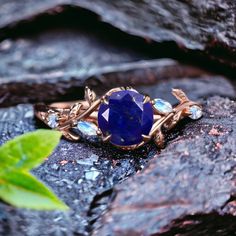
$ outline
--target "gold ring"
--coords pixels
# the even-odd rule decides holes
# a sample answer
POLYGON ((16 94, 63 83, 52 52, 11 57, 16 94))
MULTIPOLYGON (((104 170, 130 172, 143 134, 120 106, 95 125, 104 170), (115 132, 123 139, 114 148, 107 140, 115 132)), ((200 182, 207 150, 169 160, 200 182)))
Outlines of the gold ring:
POLYGON ((95 92, 87 87, 85 89, 85 99, 80 101, 70 102, 54 103, 49 105, 43 104, 35 104, 35 116, 51 128, 61 131, 64 137, 70 140, 76 141, 81 138, 93 142, 109 142, 115 146, 124 150, 132 150, 140 147, 152 139, 160 149, 164 144, 164 133, 174 127, 179 121, 185 117, 189 117, 194 120, 199 119, 202 115, 202 106, 198 103, 190 100, 182 90, 178 89, 172 89, 172 94, 178 99, 179 104, 174 107, 168 102, 159 98, 152 99, 147 95, 142 95, 136 90, 130 87, 120 87, 109 90, 104 96, 97 98, 95 92))

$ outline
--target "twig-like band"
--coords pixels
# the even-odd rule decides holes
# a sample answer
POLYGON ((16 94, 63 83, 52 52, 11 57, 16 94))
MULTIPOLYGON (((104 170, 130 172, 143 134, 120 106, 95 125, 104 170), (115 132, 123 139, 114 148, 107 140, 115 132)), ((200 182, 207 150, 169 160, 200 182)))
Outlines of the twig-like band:
POLYGON ((101 140, 105 142, 109 141, 114 145, 125 150, 132 150, 137 148, 149 141, 153 139, 157 146, 162 148, 164 144, 164 139, 163 130, 169 130, 175 126, 182 118, 187 117, 194 119, 199 119, 202 115, 202 109, 201 105, 190 100, 182 90, 178 89, 173 89, 172 94, 179 100, 179 104, 173 108, 170 103, 161 99, 152 99, 148 96, 141 95, 135 90, 129 87, 112 89, 100 98, 96 98, 96 93, 87 87, 85 89, 85 100, 72 102, 60 103, 54 103, 49 105, 43 104, 35 104, 35 116, 51 128, 61 131, 65 138, 75 141, 80 139, 81 137, 90 140, 92 136, 95 140, 101 140))

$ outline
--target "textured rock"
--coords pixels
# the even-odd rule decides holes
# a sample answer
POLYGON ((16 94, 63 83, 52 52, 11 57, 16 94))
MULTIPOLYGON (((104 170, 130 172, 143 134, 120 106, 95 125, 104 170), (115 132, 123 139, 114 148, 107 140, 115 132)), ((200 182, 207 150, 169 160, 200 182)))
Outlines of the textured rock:
MULTIPOLYGON (((110 146, 103 146, 93 145, 81 142, 75 143, 62 140, 60 144, 52 156, 39 167, 32 172, 34 174, 52 188, 61 199, 62 199, 70 206, 71 210, 67 212, 41 212, 17 209, 1 203, 0 208, 1 215, 0 222, 0 235, 34 236, 49 235, 65 235, 70 236, 79 234, 84 235, 89 235, 91 230, 91 226, 90 222, 94 221, 107 207, 111 189, 113 185, 134 174, 138 170, 143 168, 151 157, 155 147, 149 145, 142 149, 134 152, 124 152, 116 150, 110 146), (95 211, 93 211, 93 203, 99 196, 103 197, 103 201, 101 201, 95 211)), ((17 135, 42 127, 42 124, 35 121, 33 117, 32 105, 19 105, 15 107, 0 109, 0 144, 17 135)))
MULTIPOLYGON (((194 198, 193 212, 207 213, 209 209, 218 209, 222 207, 222 213, 229 213, 232 218, 234 214, 233 201, 229 198, 233 195, 234 187, 230 185, 234 166, 234 156, 223 155, 229 153, 234 155, 235 117, 235 104, 228 99, 213 97, 203 89, 200 94, 195 93, 195 99, 200 100, 205 97, 210 97, 204 103, 204 109, 207 113, 202 120, 193 123, 183 124, 168 136, 168 142, 165 150, 158 154, 155 146, 151 144, 133 152, 122 152, 109 145, 94 145, 81 142, 75 143, 62 140, 54 154, 42 165, 32 172, 47 184, 71 207, 71 211, 65 213, 57 212, 38 212, 16 209, 1 203, 2 216, 0 223, 3 235, 38 236, 44 231, 44 235, 74 235, 79 234, 88 235, 101 224, 100 218, 109 206, 112 199, 112 193, 117 191, 114 186, 144 168, 146 169, 144 174, 148 173, 152 176, 147 176, 147 180, 155 181, 146 186, 145 178, 138 184, 139 179, 127 182, 127 191, 123 184, 116 189, 124 188, 128 195, 129 184, 136 192, 142 183, 142 190, 150 186, 149 192, 151 200, 155 202, 155 197, 162 193, 169 205, 171 205, 172 200, 176 200, 179 194, 188 200, 188 194, 194 198), (188 191, 187 184, 193 184, 193 175, 197 177, 194 181, 204 188, 207 183, 204 191, 194 189, 190 186, 188 191), (178 179, 184 178, 186 171, 189 175, 184 179, 183 187, 179 188, 178 179), (207 191, 209 186, 212 190, 211 201, 206 200, 209 196, 207 191), (209 181, 205 181, 205 177, 215 173, 209 181), (160 173, 166 176, 163 181, 158 177, 160 173), (146 168, 147 162, 154 157, 153 162, 146 168), (204 200, 210 206, 203 208, 204 200), (220 185, 214 186, 218 181, 222 181, 220 185), (221 195, 220 191, 221 187, 225 190, 221 195), (197 150, 194 155, 191 150, 197 150), (218 194, 214 200, 213 194, 218 194), (227 173, 226 177, 221 171, 227 173), (171 194, 166 194, 167 189, 171 194), (172 194, 176 189, 176 195, 172 194), (229 204, 225 204, 228 199, 229 204), (202 167, 204 171, 200 171, 202 167)), ((0 142, 2 143, 15 136, 34 129, 43 127, 41 123, 34 120, 31 105, 21 105, 14 107, 0 109, 0 142)), ((173 83, 178 84, 179 80, 169 80, 161 90, 169 101, 172 97, 170 91, 173 83)), ((148 192, 138 193, 131 191, 135 194, 131 200, 144 200, 148 192)), ((189 79, 189 84, 192 80, 193 93, 195 88, 201 85, 205 86, 201 79, 189 79)), ((98 231, 97 235, 104 235, 103 233, 113 232, 113 225, 107 222, 107 228, 98 231)), ((117 203, 121 197, 123 205, 131 203, 128 199, 123 201, 123 195, 119 196, 119 190, 116 199, 112 206, 117 203)), ((194 222, 207 222, 209 218, 195 216, 194 222)), ((185 224, 181 221, 173 224, 172 227, 181 228, 177 225, 185 224)), ((208 85, 209 91, 211 91, 210 85, 215 86, 213 78, 208 85)), ((233 91, 233 87, 225 81, 225 85, 233 91)), ((160 87, 152 85, 150 92, 160 87)), ((225 230, 233 229, 233 225, 229 224, 225 230)), ((148 92, 149 85, 141 88, 148 92)), ((150 230, 156 231, 158 227, 154 226, 150 230)), ((186 214, 192 205, 187 205, 186 214)), ((149 220, 143 213, 143 220, 149 220)), ((125 225, 135 225, 131 221, 125 225)), ((175 213, 176 218, 181 210, 175 213)), ((194 223, 187 226, 191 229, 194 223)), ((170 216, 166 221, 174 219, 170 216)), ((227 96, 227 89, 223 95, 227 96)), ((216 228, 213 224, 213 233, 216 228)), ((141 178, 139 173, 136 178, 141 178)), ((125 234, 127 229, 122 229, 125 234)), ((192 90, 188 90, 189 96, 192 90)), ((135 227, 137 231, 141 228, 135 227)), ((181 220, 182 216, 177 220, 181 220)))
POLYGON ((5 0, 1 5, 0 14, 0 20, 2 29, 0 33, 3 39, 7 34, 14 36, 17 32, 15 30, 18 24, 25 27, 26 30, 33 30, 28 24, 32 19, 41 24, 45 24, 53 21, 53 16, 59 14, 67 13, 68 9, 73 13, 77 12, 79 14, 65 14, 66 17, 73 16, 77 17, 77 22, 80 22, 80 14, 87 17, 85 22, 95 21, 99 19, 131 35, 137 36, 149 42, 153 42, 164 43, 162 48, 159 47, 156 54, 176 57, 176 49, 191 51, 196 51, 197 55, 202 55, 197 52, 202 51, 204 56, 209 60, 216 61, 220 64, 224 64, 235 69, 235 51, 236 47, 235 30, 235 1, 223 0, 216 1, 212 0, 204 1, 183 1, 171 0, 167 2, 165 0, 157 1, 142 1, 138 2, 133 0, 123 1, 110 1, 98 0, 94 1, 78 0, 47 0, 36 3, 31 0, 27 0, 23 2, 15 1, 10 2, 5 0), (89 10, 84 12, 81 8, 89 10), (47 18, 47 22, 42 20, 47 18))
MULTIPOLYGON (((180 64, 172 60, 162 59, 158 60, 133 62, 104 67, 83 71, 83 69, 67 72, 63 72, 59 67, 58 72, 34 74, 27 73, 22 75, 8 76, 0 78, 1 91, 0 92, 0 106, 6 106, 29 102, 49 102, 61 100, 73 100, 83 98, 83 86, 86 85, 93 88, 98 92, 103 93, 104 89, 108 89, 119 86, 126 85, 150 84, 165 79, 181 77, 191 77, 193 78, 199 76, 207 77, 207 72, 204 72, 196 67, 180 64), (55 82, 57 85, 55 88, 55 82)), ((229 97, 232 93, 232 89, 229 87, 229 97)), ((216 93, 222 89, 218 85, 216 93)), ((222 76, 218 79, 222 82, 222 76)), ((120 58, 121 63, 124 58, 120 58)), ((8 67, 4 67, 5 72, 8 67)))
POLYGON ((178 127, 181 133, 177 138, 170 140, 166 148, 154 156, 145 169, 133 177, 116 186, 114 189, 116 196, 104 218, 101 224, 101 228, 94 235, 155 235, 215 235, 218 230, 222 227, 222 223, 211 228, 208 224, 202 225, 202 222, 212 221, 222 221, 229 225, 216 235, 233 235, 236 233, 235 221, 232 217, 236 215, 235 207, 229 211, 228 204, 232 205, 236 203, 235 173, 236 163, 236 103, 226 98, 216 97, 212 97, 204 102, 204 117, 200 120, 193 123, 189 123, 182 129, 178 127), (227 214, 231 216, 231 223, 230 220, 227 214))
POLYGON ((1 87, 0 94, 0 104, 8 105, 26 102, 45 101, 45 96, 50 101, 61 99, 76 99, 83 96, 83 89, 81 88, 84 84, 85 79, 89 78, 95 75, 106 73, 114 70, 113 66, 122 63, 126 63, 137 60, 146 59, 142 52, 137 52, 127 49, 123 46, 116 46, 113 41, 106 42, 102 33, 92 32, 88 33, 84 30, 80 30, 71 28, 59 28, 61 29, 48 30, 38 33, 31 37, 26 36, 12 40, 8 39, 0 43, 0 48, 5 48, 0 51, 1 62, 0 65, 0 83, 1 87), (53 87, 57 82, 57 90, 53 87))

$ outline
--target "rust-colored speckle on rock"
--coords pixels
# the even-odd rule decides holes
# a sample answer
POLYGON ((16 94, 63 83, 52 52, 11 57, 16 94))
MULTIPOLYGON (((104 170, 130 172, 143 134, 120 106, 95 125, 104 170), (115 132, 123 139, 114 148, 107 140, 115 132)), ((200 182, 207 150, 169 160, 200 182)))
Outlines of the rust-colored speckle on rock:
POLYGON ((63 166, 67 164, 69 162, 67 160, 63 160, 59 162, 61 163, 60 164, 63 166))
POLYGON ((219 130, 213 127, 209 132, 209 135, 220 136, 220 135, 224 135, 224 133, 219 131, 219 130))
POLYGON ((216 143, 215 148, 216 150, 220 150, 222 148, 222 144, 218 143, 216 143))

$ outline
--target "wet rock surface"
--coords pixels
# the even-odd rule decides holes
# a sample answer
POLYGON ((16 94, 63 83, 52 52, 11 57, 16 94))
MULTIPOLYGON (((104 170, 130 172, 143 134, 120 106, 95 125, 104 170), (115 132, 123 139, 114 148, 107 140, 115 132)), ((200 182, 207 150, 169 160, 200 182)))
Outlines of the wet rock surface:
POLYGON ((31 0, 26 0, 22 2, 12 1, 2 1, 0 24, 1 29, 0 32, 1 38, 6 38, 9 34, 14 36, 16 33, 17 25, 24 26, 31 31, 33 27, 27 24, 35 19, 42 23, 44 18, 48 20, 47 24, 52 21, 52 16, 69 11, 78 11, 78 14, 84 14, 89 17, 89 20, 99 20, 132 36, 136 36, 150 42, 164 43, 162 49, 157 51, 156 55, 161 54, 174 56, 177 48, 181 51, 192 51, 201 56, 203 51, 204 58, 235 69, 235 49, 236 45, 235 34, 235 2, 227 0, 213 1, 180 1, 172 0, 167 2, 164 0, 156 2, 157 1, 106 1, 102 0, 96 1, 76 0, 56 0, 50 1, 46 0, 36 3, 31 0))
MULTIPOLYGON (((235 174, 234 170, 236 166, 235 156, 236 152, 235 129, 236 119, 235 121, 236 104, 228 99, 219 97, 212 97, 204 102, 205 113, 203 118, 198 122, 186 124, 181 134, 176 138, 169 141, 167 147, 158 154, 156 154, 145 169, 131 178, 116 186, 113 191, 116 193, 115 201, 111 204, 109 212, 105 216, 102 222, 102 229, 97 231, 97 235, 152 235, 156 234, 165 235, 214 235, 215 231, 220 230, 223 224, 220 224, 213 229, 207 225, 203 226, 197 219, 196 215, 207 214, 212 221, 223 219, 223 215, 230 214, 231 216, 236 214, 235 209, 230 212, 226 205, 235 203, 235 174)), ((235 223, 233 218, 229 219, 225 218, 229 228, 223 228, 221 233, 228 235, 234 235, 236 231, 234 227, 235 223)))
POLYGON ((177 101, 171 94, 171 88, 182 88, 190 98, 203 103, 204 115, 201 120, 194 122, 187 119, 166 136, 166 148, 158 151, 152 142, 138 150, 126 152, 118 150, 107 144, 74 143, 62 139, 54 153, 39 167, 31 172, 53 189, 57 195, 69 205, 71 210, 67 212, 40 212, 14 208, 1 202, 0 207, 0 235, 28 236, 57 235, 223 235, 235 235, 236 196, 235 179, 236 155, 235 130, 236 124, 235 81, 217 73, 218 67, 212 67, 212 61, 217 61, 228 75, 227 68, 235 68, 235 40, 232 23, 234 18, 234 1, 187 2, 183 1, 136 2, 132 1, 97 1, 93 4, 89 1, 3 1, 0 8, 0 44, 0 145, 19 134, 40 128, 47 128, 33 117, 33 103, 41 101, 48 102, 83 98, 84 85, 89 85, 100 95, 112 87, 132 85, 139 91, 168 101, 174 105, 177 101), (191 51, 191 59, 198 55, 202 60, 190 65, 186 63, 188 57, 182 56, 191 51), (186 61, 184 63, 160 57, 172 57, 186 61), (205 69, 195 66, 198 62, 205 65, 205 69))
MULTIPOLYGON (((5 235, 72 235, 77 234, 88 235, 91 230, 91 222, 101 215, 101 214, 107 207, 114 184, 118 183, 132 175, 144 167, 150 158, 152 158, 155 147, 150 145, 141 150, 133 152, 126 152, 118 151, 110 146, 91 145, 84 143, 74 143, 62 140, 55 152, 48 160, 33 172, 38 177, 51 187, 72 209, 68 212, 38 212, 26 210, 17 210, 5 205, 1 205, 1 211, 5 214, 0 225, 7 225, 7 231, 4 227, 1 233, 5 235), (97 205, 99 209, 93 210, 93 203, 96 198, 101 198, 104 197, 103 201, 97 205)), ((0 126, 1 128, 1 143, 15 136, 41 127, 34 119, 33 114, 32 105, 19 105, 17 106, 0 110, 1 116, 0 126)))
MULTIPOLYGON (((214 96, 204 99, 208 94, 196 95, 196 99, 202 101, 204 105, 204 118, 196 122, 185 121, 168 136, 166 148, 160 152, 152 143, 138 150, 130 152, 120 151, 108 145, 94 145, 81 142, 75 143, 62 140, 59 146, 51 157, 43 164, 32 172, 53 189, 72 209, 68 212, 38 212, 26 210, 17 210, 5 205, 1 205, 3 216, 1 222, 3 235, 42 235, 42 229, 45 235, 75 235, 79 234, 88 235, 93 232, 97 235, 139 235, 144 232, 147 236, 155 233, 172 232, 172 227, 179 227, 174 220, 180 220, 180 224, 184 224, 185 218, 190 215, 201 214, 207 215, 214 211, 222 215, 226 214, 235 215, 235 210, 226 203, 232 204, 235 195, 234 176, 236 146, 235 141, 235 102, 227 98, 214 96), (110 208, 103 219, 100 217, 110 208), (134 174, 135 178, 128 178, 134 174)), ((34 119, 32 105, 25 104, 0 110, 1 143, 22 133, 38 128, 42 128, 42 124, 34 119)), ((169 95, 167 99, 171 97, 170 92, 173 81, 171 81, 161 93, 169 95)), ((193 223, 194 229, 198 233, 198 228, 194 222, 198 220, 197 216, 193 223)), ((233 222, 225 231, 231 229, 235 230, 233 222)), ((142 88, 147 90, 148 86, 142 88)), ((197 80, 192 80, 195 84, 197 80)))

